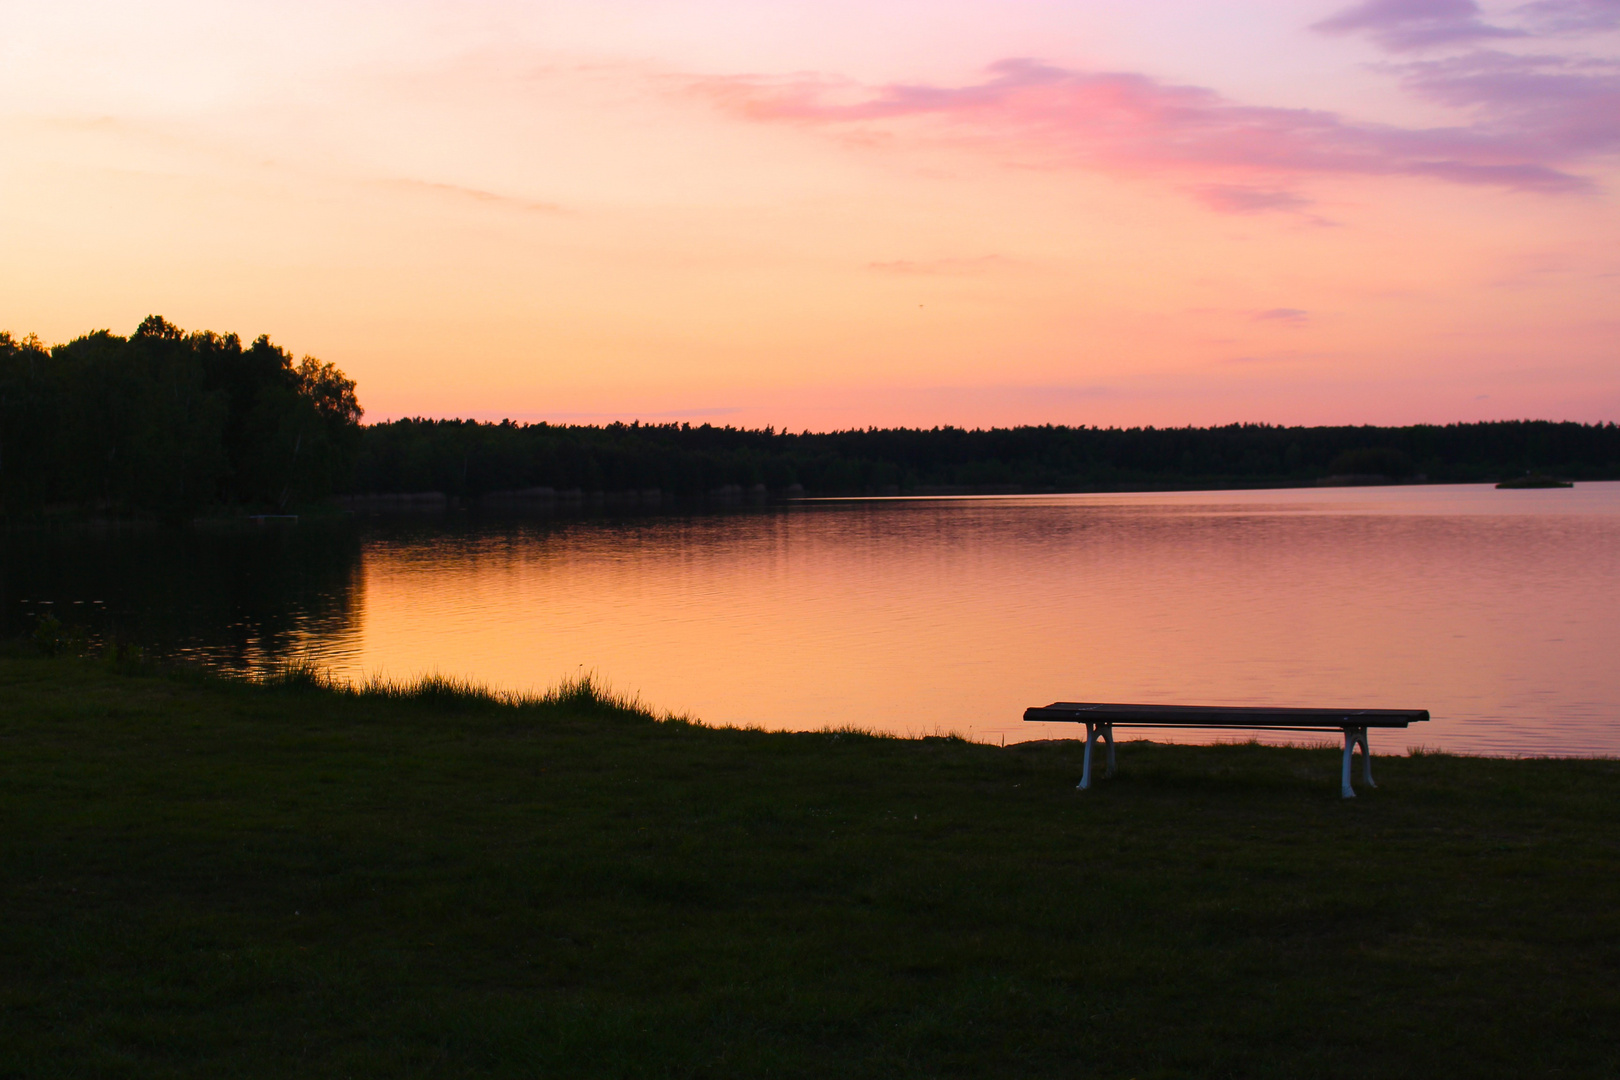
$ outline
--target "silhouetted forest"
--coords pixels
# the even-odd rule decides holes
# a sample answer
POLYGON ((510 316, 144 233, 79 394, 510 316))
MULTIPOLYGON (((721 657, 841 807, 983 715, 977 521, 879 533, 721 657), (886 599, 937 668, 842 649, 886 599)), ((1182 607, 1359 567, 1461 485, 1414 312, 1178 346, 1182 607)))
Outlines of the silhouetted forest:
POLYGON ((530 488, 610 492, 656 489, 674 495, 790 491, 796 484, 811 494, 867 494, 966 491, 1068 491, 1311 484, 1332 476, 1449 482, 1494 480, 1535 470, 1576 479, 1620 478, 1620 426, 1528 421, 1401 427, 1283 427, 1255 424, 1173 429, 1036 426, 1005 429, 876 429, 817 434, 679 424, 576 426, 411 419, 366 427, 353 490, 360 492, 436 491, 467 499, 530 488))
POLYGON ((62 506, 89 507, 105 512, 142 511, 173 515, 215 506, 272 509, 325 497, 352 484, 361 435, 355 385, 333 366, 306 356, 298 362, 263 335, 245 348, 236 334, 188 333, 152 315, 126 339, 103 329, 48 349, 32 336, 20 341, 0 332, 0 498, 8 515, 62 506))
POLYGON ((293 356, 262 336, 244 348, 236 334, 188 333, 153 315, 126 339, 101 330, 55 348, 0 332, 0 499, 8 516, 63 507, 162 514, 288 508, 337 496, 436 492, 461 502, 656 491, 661 497, 1112 490, 1308 485, 1329 477, 1447 482, 1496 480, 1536 470, 1578 480, 1620 478, 1620 426, 1526 421, 1398 427, 1282 427, 1252 423, 1210 428, 1114 428, 1037 426, 1003 429, 871 429, 817 434, 680 424, 590 426, 414 419, 363 426, 354 383, 330 364, 293 356))

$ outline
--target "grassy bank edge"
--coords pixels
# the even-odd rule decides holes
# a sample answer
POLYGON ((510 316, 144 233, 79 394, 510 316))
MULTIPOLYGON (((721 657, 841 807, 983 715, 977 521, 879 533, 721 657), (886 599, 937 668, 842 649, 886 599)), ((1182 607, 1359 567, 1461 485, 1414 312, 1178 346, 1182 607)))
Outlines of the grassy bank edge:
MULTIPOLYGON (((78 643, 55 628, 42 648, 38 637, 0 640, 0 660, 54 657, 88 663, 127 677, 153 677, 223 687, 256 687, 271 691, 323 695, 360 702, 403 705, 448 713, 497 712, 568 714, 675 725, 695 729, 784 734, 803 734, 901 742, 939 741, 1028 750, 1044 746, 1073 746, 1084 742, 1083 734, 1068 738, 1035 738, 1008 743, 974 738, 949 729, 922 734, 900 734, 847 723, 794 732, 753 725, 712 724, 699 717, 657 708, 636 693, 621 692, 594 670, 567 676, 542 692, 498 689, 468 677, 433 672, 402 680, 374 673, 357 680, 338 676, 310 658, 290 657, 261 672, 231 672, 183 660, 149 657, 137 648, 111 646, 95 651, 74 651, 78 643)), ((1620 755, 1478 752, 1410 743, 1400 753, 1382 749, 1375 757, 1561 761, 1620 761, 1620 755)), ((1339 751, 1342 743, 1333 733, 1284 739, 1235 734, 1192 746, 1264 746, 1280 750, 1339 751)), ((1119 746, 1161 743, 1147 734, 1122 736, 1119 746)))

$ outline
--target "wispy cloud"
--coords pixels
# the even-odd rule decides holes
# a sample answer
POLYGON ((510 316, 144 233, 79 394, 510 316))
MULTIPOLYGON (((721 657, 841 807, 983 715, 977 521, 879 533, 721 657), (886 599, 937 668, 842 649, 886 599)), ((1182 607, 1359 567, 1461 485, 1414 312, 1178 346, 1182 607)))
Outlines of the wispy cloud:
POLYGON ((1510 26, 1487 22, 1480 6, 1473 0, 1364 0, 1310 27, 1318 32, 1331 35, 1365 34, 1372 42, 1389 51, 1402 52, 1461 45, 1476 46, 1488 40, 1554 36, 1602 31, 1620 27, 1620 0, 1535 0, 1505 14, 1510 26))
POLYGON ((1518 63, 1411 65, 1400 70, 1410 88, 1439 102, 1469 108, 1470 120, 1452 127, 1410 128, 1359 122, 1329 111, 1245 105, 1202 87, 1168 84, 1142 74, 1069 69, 1029 59, 1006 59, 988 67, 984 80, 963 85, 894 84, 871 86, 827 78, 726 77, 697 79, 689 85, 724 109, 757 122, 822 129, 887 145, 903 138, 943 141, 1001 154, 1012 160, 1178 178, 1205 204, 1221 212, 1300 211, 1309 201, 1294 184, 1313 175, 1420 176, 1456 183, 1548 192, 1570 192, 1592 186, 1569 167, 1614 147, 1610 130, 1620 123, 1620 108, 1594 118, 1590 110, 1610 100, 1612 75, 1606 65, 1579 71, 1562 60, 1542 58, 1518 63))
POLYGON ((1279 322, 1291 324, 1300 324, 1308 320, 1309 312, 1303 309, 1280 307, 1259 312, 1253 317, 1257 321, 1264 321, 1279 322))
POLYGON ((1248 354, 1227 356, 1217 362, 1223 365, 1245 365, 1290 364, 1318 361, 1324 358, 1325 353, 1293 350, 1285 350, 1259 354, 1248 354))
POLYGON ((333 168, 326 162, 312 163, 296 155, 277 158, 229 139, 180 123, 167 124, 106 115, 88 116, 67 115, 42 119, 43 126, 96 138, 122 140, 125 144, 143 147, 154 159, 175 170, 188 169, 197 158, 233 169, 248 169, 357 186, 362 189, 386 189, 419 196, 468 201, 526 213, 565 214, 570 211, 557 203, 465 185, 401 176, 368 177, 333 168))
POLYGON ((959 276, 985 273, 1007 264, 1008 260, 1001 256, 992 254, 978 257, 954 257, 919 260, 874 261, 867 264, 868 269, 880 273, 907 276, 959 276))
POLYGON ((1525 19, 1536 32, 1548 34, 1579 33, 1607 30, 1620 27, 1620 0, 1538 0, 1518 8, 1516 13, 1525 19))
POLYGON ((1292 191, 1228 184, 1202 184, 1193 186, 1189 189, 1193 195, 1210 208, 1224 213, 1239 214, 1251 214, 1278 211, 1299 211, 1309 206, 1312 200, 1292 191))
POLYGON ((561 214, 567 212, 559 204, 503 194, 469 186, 404 178, 394 178, 378 182, 385 186, 403 190, 435 194, 482 203, 493 206, 549 214, 561 214))
POLYGON ((1454 58, 1406 63, 1397 68, 1408 91, 1444 105, 1473 112, 1478 118, 1474 130, 1516 147, 1526 161, 1561 163, 1620 151, 1620 62, 1542 55, 1524 56, 1492 51, 1474 51, 1454 58))
POLYGON ((1381 46, 1392 51, 1407 51, 1437 46, 1475 43, 1485 39, 1522 37, 1528 35, 1524 29, 1495 26, 1485 22, 1478 4, 1470 0, 1366 0, 1312 26, 1318 32, 1336 35, 1364 33, 1381 46))

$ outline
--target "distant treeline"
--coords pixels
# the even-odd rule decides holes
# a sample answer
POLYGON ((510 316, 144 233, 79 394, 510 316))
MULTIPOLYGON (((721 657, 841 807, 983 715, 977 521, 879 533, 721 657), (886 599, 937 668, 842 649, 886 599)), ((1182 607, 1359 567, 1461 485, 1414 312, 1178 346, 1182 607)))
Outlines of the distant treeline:
POLYGON ((666 495, 799 491, 830 495, 1012 490, 1068 491, 1311 484, 1328 477, 1453 482, 1494 480, 1535 470, 1577 479, 1620 478, 1620 428, 1612 423, 1592 425, 1530 421, 1399 427, 1284 427, 1246 423, 1212 428, 1114 428, 1035 426, 1004 429, 874 429, 818 434, 680 424, 581 426, 410 419, 365 427, 353 490, 360 493, 439 492, 465 499, 536 488, 589 493, 658 489, 666 495))
POLYGON ((1495 480, 1535 470, 1577 480, 1620 478, 1620 429, 1616 425, 1521 421, 1399 427, 1283 427, 1246 423, 1212 428, 1116 428, 1037 426, 1001 429, 870 429, 819 434, 682 424, 584 426, 413 419, 363 426, 354 383, 329 363, 293 357, 263 336, 244 347, 236 334, 188 333, 153 315, 126 338, 101 330, 52 348, 0 332, 0 506, 8 516, 68 508, 165 514, 290 508, 337 496, 440 493, 447 499, 497 502, 515 491, 538 497, 657 491, 661 497, 1161 489, 1311 484, 1329 476, 1443 482, 1495 480))
POLYGON ((0 332, 0 504, 8 515, 68 506, 111 512, 189 513, 205 507, 277 508, 321 498, 352 485, 361 435, 355 385, 336 368, 307 356, 298 362, 263 335, 245 348, 236 334, 190 333, 153 315, 125 339, 103 329, 48 349, 33 336, 20 340, 0 332))

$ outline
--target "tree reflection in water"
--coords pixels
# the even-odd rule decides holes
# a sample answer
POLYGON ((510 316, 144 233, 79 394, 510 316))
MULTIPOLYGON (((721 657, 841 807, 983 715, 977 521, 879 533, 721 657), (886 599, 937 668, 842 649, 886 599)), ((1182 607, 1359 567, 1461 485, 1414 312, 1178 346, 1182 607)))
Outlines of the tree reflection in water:
POLYGON ((258 671, 319 642, 324 655, 340 654, 357 633, 361 583, 361 543, 354 525, 340 522, 279 526, 240 525, 169 528, 152 526, 31 528, 0 533, 0 631, 10 638, 31 632, 38 618, 51 613, 67 627, 82 630, 92 645, 133 644, 158 655, 190 658, 242 673, 258 671))

